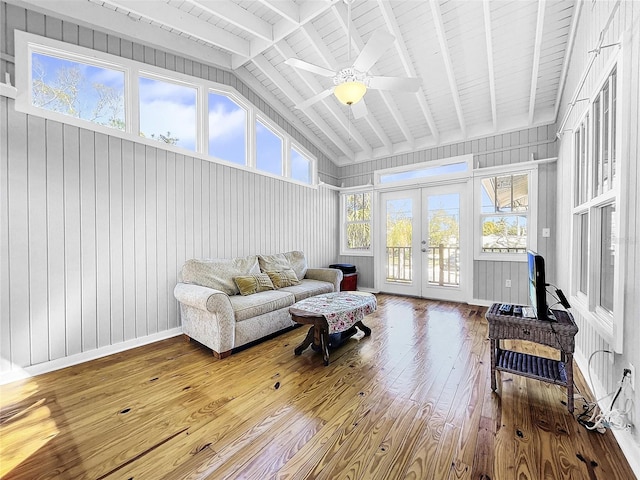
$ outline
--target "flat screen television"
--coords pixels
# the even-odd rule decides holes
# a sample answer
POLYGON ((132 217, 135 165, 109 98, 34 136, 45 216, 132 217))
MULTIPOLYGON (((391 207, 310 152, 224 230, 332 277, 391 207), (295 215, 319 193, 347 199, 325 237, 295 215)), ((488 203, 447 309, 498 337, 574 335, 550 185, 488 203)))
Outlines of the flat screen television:
POLYGON ((549 314, 546 298, 545 264, 542 256, 533 251, 528 250, 528 270, 529 292, 529 297, 531 305, 534 309, 538 319, 545 320, 553 319, 549 314))

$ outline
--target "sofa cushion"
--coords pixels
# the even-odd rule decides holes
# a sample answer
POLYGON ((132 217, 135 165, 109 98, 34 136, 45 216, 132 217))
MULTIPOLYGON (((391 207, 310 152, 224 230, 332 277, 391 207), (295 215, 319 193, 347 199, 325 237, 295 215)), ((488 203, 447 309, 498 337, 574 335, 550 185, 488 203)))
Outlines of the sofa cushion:
POLYGON ((235 313, 236 322, 238 322, 260 315, 293 305, 295 298, 294 294, 290 292, 285 292, 278 290, 270 290, 247 296, 240 296, 240 295, 229 297, 233 309, 235 313))
POLYGON ((268 271, 267 274, 271 280, 275 288, 278 289, 291 286, 296 285, 300 283, 295 273, 292 269, 288 268, 281 271, 268 271))
POLYGON ((317 280, 307 279, 302 279, 298 285, 286 287, 279 290, 282 292, 289 292, 294 294, 296 302, 312 296, 326 293, 330 293, 334 291, 332 283, 317 280))
POLYGON ((182 268, 182 278, 184 283, 188 283, 195 284, 219 290, 229 295, 236 295, 240 292, 234 281, 234 277, 261 273, 260 272, 257 256, 251 254, 250 256, 231 259, 210 259, 204 260, 192 259, 187 261, 182 268))
POLYGON ((274 290, 275 288, 269 276, 264 273, 235 277, 234 280, 239 290, 241 295, 245 296, 269 290, 274 290))
POLYGON ((285 258, 287 259, 289 263, 291 268, 295 271, 297 278, 301 280, 305 277, 307 269, 307 264, 305 256, 302 251, 292 251, 284 253, 285 258))
POLYGON ((258 255, 258 259, 260 270, 265 273, 271 271, 280 271, 291 268, 289 261, 284 254, 280 253, 281 254, 267 255, 258 255))

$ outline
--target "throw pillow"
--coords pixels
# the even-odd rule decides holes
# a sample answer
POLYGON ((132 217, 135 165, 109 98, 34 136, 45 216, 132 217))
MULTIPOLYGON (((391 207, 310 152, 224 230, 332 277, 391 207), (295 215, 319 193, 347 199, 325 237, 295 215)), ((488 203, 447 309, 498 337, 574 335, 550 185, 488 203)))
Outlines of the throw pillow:
POLYGON ((258 259, 260 270, 265 273, 271 271, 280 271, 292 268, 288 260, 283 253, 278 254, 270 255, 259 255, 258 259))
POLYGON ((208 287, 222 291, 228 295, 237 295, 239 291, 233 279, 237 276, 256 274, 260 272, 257 256, 253 255, 245 257, 240 257, 232 259, 213 259, 205 260, 191 259, 184 264, 181 273, 183 283, 190 283, 208 287))
POLYGON ((272 282, 276 289, 296 285, 300 283, 295 273, 292 269, 285 269, 280 271, 268 271, 267 273, 272 282))
POLYGON ((251 275, 234 277, 234 280, 242 296, 245 296, 269 290, 274 290, 274 286, 270 278, 267 274, 262 273, 251 275))
POLYGON ((307 264, 305 256, 302 251, 293 251, 284 253, 285 258, 288 260, 298 279, 304 279, 307 271, 307 264))

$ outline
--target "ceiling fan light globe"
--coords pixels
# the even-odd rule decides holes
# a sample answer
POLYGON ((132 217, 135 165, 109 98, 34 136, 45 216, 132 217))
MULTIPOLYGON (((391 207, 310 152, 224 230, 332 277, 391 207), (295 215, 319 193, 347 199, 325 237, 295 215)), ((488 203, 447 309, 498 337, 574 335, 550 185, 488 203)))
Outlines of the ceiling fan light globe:
POLYGON ((364 83, 357 81, 349 81, 337 85, 334 90, 334 94, 339 101, 345 105, 351 105, 360 101, 368 89, 364 83))

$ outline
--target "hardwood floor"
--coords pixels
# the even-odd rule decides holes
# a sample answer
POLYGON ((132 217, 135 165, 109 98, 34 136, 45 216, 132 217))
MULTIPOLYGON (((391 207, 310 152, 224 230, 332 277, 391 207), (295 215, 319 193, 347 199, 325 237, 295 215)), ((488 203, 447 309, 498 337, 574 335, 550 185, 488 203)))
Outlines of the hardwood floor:
MULTIPOLYGON (((358 335, 331 353, 330 366, 323 366, 322 356, 309 349, 297 358, 292 351, 306 335, 306 328, 299 328, 218 361, 205 347, 178 337, 1 387, 0 437, 1 449, 0 475, 4 478, 177 479, 212 478, 271 479, 506 479, 635 479, 610 430, 603 435, 585 430, 567 411, 564 388, 504 373, 499 380, 499 396, 490 390, 489 342, 483 308, 442 302, 378 295, 378 311, 364 319, 373 332, 369 338, 358 335)), ((552 350, 521 342, 517 344, 531 352, 551 354, 552 350)), ((576 371, 578 389, 587 391, 582 375, 576 371)), ((576 413, 582 410, 582 400, 576 400, 576 413)))

